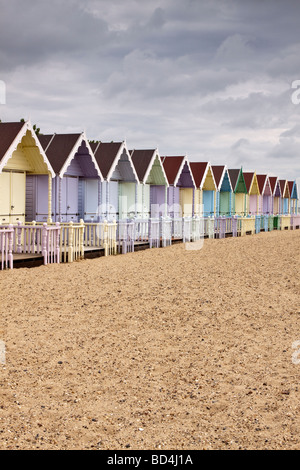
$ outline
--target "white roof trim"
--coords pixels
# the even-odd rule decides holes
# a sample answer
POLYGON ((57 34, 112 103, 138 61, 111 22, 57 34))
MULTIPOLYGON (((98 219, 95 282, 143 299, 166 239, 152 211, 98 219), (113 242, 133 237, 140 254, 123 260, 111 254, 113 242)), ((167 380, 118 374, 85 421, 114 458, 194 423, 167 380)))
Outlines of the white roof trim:
MULTIPOLYGON (((125 150, 131 167, 134 174, 136 184, 137 182, 138 184, 139 180, 129 152, 126 141, 123 141, 116 156, 112 166, 111 167, 108 173, 107 177, 107 181, 109 182, 118 164, 120 158, 124 150, 125 150)), ((97 150, 99 146, 98 146, 96 150, 97 150)))
POLYGON ((4 168, 21 141, 26 134, 28 130, 30 131, 35 143, 38 148, 41 155, 48 169, 49 173, 51 173, 53 179, 55 177, 55 173, 47 157, 45 152, 42 147, 36 134, 30 121, 24 122, 23 126, 5 154, 1 161, 0 168, 1 173, 4 168))
POLYGON ((217 188, 217 187, 213 172, 211 166, 210 162, 208 162, 206 168, 200 185, 200 189, 202 190, 204 185, 205 179, 206 181, 207 174, 210 168, 212 176, 215 188, 216 190, 217 188))
POLYGON ((174 187, 176 187, 178 183, 178 181, 182 173, 184 167, 186 163, 187 163, 192 180, 195 189, 196 187, 196 185, 194 179, 187 156, 184 156, 183 159, 182 163, 180 167, 177 175, 174 182, 174 187))
MULTIPOLYGON (((231 190, 232 193, 233 191, 232 186, 230 178, 228 171, 228 167, 225 164, 223 170, 220 180, 218 188, 217 186, 217 191, 220 192, 223 181, 225 177, 225 174, 227 171, 229 183, 231 190)), ((211 166, 212 174, 213 172, 212 168, 211 166)), ((222 166, 223 166, 223 165, 219 165, 222 166)))
POLYGON ((59 174, 59 178, 63 178, 66 171, 82 143, 83 142, 85 141, 87 147, 93 163, 100 179, 101 179, 102 182, 104 179, 98 165, 93 152, 92 151, 88 141, 84 132, 83 131, 77 140, 63 166, 59 174))
MULTIPOLYGON (((272 187, 271 190, 272 195, 271 193, 271 195, 274 197, 276 197, 275 195, 277 187, 278 182, 279 184, 279 179, 280 178, 276 177, 276 180, 273 192, 272 191, 272 187)), ((279 186, 280 194, 281 194, 280 184, 279 186)), ((270 176, 273 177, 275 176, 270 176)), ((271 186, 271 182, 270 185, 271 186)))
POLYGON ((146 184, 148 178, 151 170, 153 166, 156 159, 157 157, 158 159, 166 182, 166 186, 169 187, 169 183, 164 169, 162 161, 160 157, 158 149, 156 148, 153 153, 153 155, 150 162, 143 181, 143 184, 146 184))
POLYGON ((266 179, 264 185, 261 195, 264 196, 265 191, 266 189, 267 183, 268 183, 270 190, 271 194, 272 192, 272 190, 271 185, 269 180, 269 176, 267 175, 266 174, 266 179))

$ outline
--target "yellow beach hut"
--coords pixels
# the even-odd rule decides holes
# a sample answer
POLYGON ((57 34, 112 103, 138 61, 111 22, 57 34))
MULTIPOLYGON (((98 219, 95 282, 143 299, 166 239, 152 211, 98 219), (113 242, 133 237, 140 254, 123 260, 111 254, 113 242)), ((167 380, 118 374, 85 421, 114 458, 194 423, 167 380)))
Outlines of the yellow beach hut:
POLYGON ((259 211, 259 199, 260 193, 259 186, 256 174, 256 172, 243 172, 243 174, 247 190, 246 199, 246 215, 258 215, 259 211))
POLYGON ((26 214, 26 210, 30 209, 33 203, 32 196, 26 187, 26 177, 29 175, 48 175, 48 214, 46 214, 47 221, 51 219, 52 203, 52 179, 55 175, 54 171, 49 162, 30 121, 24 122, 0 123, 0 220, 3 225, 10 224, 25 223, 26 214))

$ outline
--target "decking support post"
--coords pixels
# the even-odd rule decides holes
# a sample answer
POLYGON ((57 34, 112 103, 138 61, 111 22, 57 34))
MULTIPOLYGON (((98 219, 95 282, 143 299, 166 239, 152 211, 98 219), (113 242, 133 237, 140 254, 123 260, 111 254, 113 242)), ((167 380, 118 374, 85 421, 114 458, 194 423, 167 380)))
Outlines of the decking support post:
POLYGON ((9 265, 10 269, 13 269, 13 243, 14 231, 13 226, 11 223, 9 226, 10 233, 9 231, 8 238, 8 257, 9 265))
POLYGON ((36 221, 33 221, 32 224, 33 228, 32 232, 32 236, 33 240, 32 241, 32 245, 33 253, 36 253, 37 249, 36 251, 36 242, 35 244, 36 236, 36 221))
POLYGON ((168 192, 168 188, 166 184, 165 186, 165 204, 164 213, 166 218, 168 214, 167 208, 168 210, 167 204, 168 192))
POLYGON ((104 222, 104 245, 103 243, 104 248, 104 252, 106 257, 108 256, 108 224, 106 219, 104 222))
POLYGON ((79 235, 80 253, 81 258, 84 258, 84 239, 85 225, 83 219, 80 220, 79 235))
POLYGON ((110 212, 109 211, 109 199, 110 201, 109 194, 109 190, 108 179, 106 182, 106 219, 108 220, 110 212))
POLYGON ((135 218, 137 218, 137 212, 138 196, 138 184, 136 181, 135 186, 135 218))
POLYGON ((69 231, 68 242, 68 261, 69 263, 73 262, 74 258, 73 240, 74 236, 74 228, 72 220, 70 223, 69 221, 69 228, 68 233, 69 231))
POLYGON ((42 254, 44 258, 44 265, 47 265, 48 263, 48 259, 47 242, 48 235, 47 230, 47 224, 45 223, 43 223, 42 236, 42 254))
POLYGON ((18 221, 17 234, 17 252, 18 254, 22 253, 22 234, 21 221, 18 221))
POLYGON ((58 196, 59 200, 59 222, 62 222, 62 191, 62 178, 60 177, 58 177, 59 185, 59 192, 58 196))
POLYGON ((60 224, 59 222, 55 222, 57 223, 55 224, 57 229, 56 234, 56 261, 59 265, 60 263, 60 239, 61 231, 60 224))
POLYGON ((51 212, 52 214, 52 176, 50 172, 49 171, 48 178, 48 216, 47 223, 50 224, 52 223, 51 212))
POLYGON ((98 182, 98 222, 102 221, 101 220, 102 212, 102 183, 99 177, 98 182))
MULTIPOLYGON (((143 182, 142 191, 142 219, 144 219, 144 211, 145 195, 145 185, 143 182)), ((151 216, 151 206, 150 208, 150 218, 151 216)))
POLYGON ((112 225, 113 231, 113 238, 114 236, 113 241, 114 239, 113 246, 113 254, 116 255, 117 253, 117 223, 115 220, 112 225))

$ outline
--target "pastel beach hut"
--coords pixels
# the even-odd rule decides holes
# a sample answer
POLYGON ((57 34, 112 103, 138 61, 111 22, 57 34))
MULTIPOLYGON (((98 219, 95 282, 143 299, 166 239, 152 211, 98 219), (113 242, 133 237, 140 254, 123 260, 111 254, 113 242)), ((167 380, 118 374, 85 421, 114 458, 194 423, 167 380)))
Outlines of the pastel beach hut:
POLYGON ((233 192, 227 166, 225 165, 212 165, 212 170, 216 184, 217 188, 216 211, 216 216, 226 216, 230 217, 232 213, 232 194, 233 192))
POLYGON ((243 174, 242 168, 240 169, 229 169, 228 172, 230 179, 233 191, 232 204, 232 215, 243 216, 246 214, 246 199, 247 189, 243 174))
POLYGON ((209 162, 190 162, 190 165, 196 186, 194 206, 196 215, 207 217, 213 217, 216 212, 216 197, 217 187, 211 165, 209 162), (203 213, 201 212, 203 207, 203 213))
POLYGON ((137 189, 137 218, 144 219, 163 217, 167 216, 168 189, 169 185, 165 170, 161 158, 157 149, 139 149, 135 149, 130 151, 131 158, 137 174, 140 184, 137 189))
POLYGON ((279 180, 280 190, 281 190, 280 209, 280 213, 284 215, 287 215, 289 212, 289 197, 290 199, 288 181, 286 180, 279 180))
POLYGON ((297 182, 295 181, 289 181, 288 184, 289 184, 290 192, 290 204, 291 224, 291 228, 295 229, 299 229, 300 227, 300 214, 298 214, 298 189, 297 182))
POLYGON ((269 176, 269 181, 271 189, 272 200, 271 205, 271 214, 276 215, 280 214, 280 208, 281 190, 278 177, 274 176, 269 176))
POLYGON ((98 142, 90 144, 94 154, 97 163, 103 176, 101 204, 100 215, 101 220, 106 219, 109 221, 125 219, 134 217, 136 214, 136 196, 138 181, 138 177, 125 141, 118 142, 98 142))
POLYGON ((0 219, 2 225, 24 223, 28 219, 32 220, 40 217, 42 221, 46 222, 51 219, 52 201, 52 179, 55 175, 54 171, 45 153, 33 128, 30 121, 17 123, 0 123, 0 219), (45 206, 41 207, 33 196, 28 183, 31 177, 38 178, 44 178, 45 182, 45 206))
POLYGON ((298 189, 296 181, 288 181, 289 191, 290 196, 289 205, 289 213, 293 215, 298 213, 298 189))
MULTIPOLYGON (((39 137, 40 142, 52 166, 55 173, 55 177, 53 181, 52 202, 52 221, 64 223, 73 222, 75 223, 82 219, 86 221, 96 220, 101 188, 101 182, 103 178, 87 139, 84 132, 74 134, 63 134, 41 135, 39 137), (92 198, 89 188, 89 181, 96 181, 97 194, 92 198)), ((42 181, 36 182, 32 178, 31 184, 36 199, 42 207, 45 205, 45 182, 42 181)))
POLYGON ((169 185, 167 195, 168 215, 175 218, 182 217, 192 217, 194 214, 194 193, 196 185, 193 176, 187 156, 166 156, 161 158, 168 181, 169 185))
POLYGON ((257 180, 259 188, 260 196, 259 194, 258 214, 263 215, 267 215, 272 214, 272 190, 270 182, 268 175, 257 175, 257 180))
POLYGON ((259 187, 257 179, 256 172, 243 172, 243 174, 247 190, 246 199, 246 215, 251 215, 249 216, 258 215, 259 211, 259 198, 260 194, 259 187))

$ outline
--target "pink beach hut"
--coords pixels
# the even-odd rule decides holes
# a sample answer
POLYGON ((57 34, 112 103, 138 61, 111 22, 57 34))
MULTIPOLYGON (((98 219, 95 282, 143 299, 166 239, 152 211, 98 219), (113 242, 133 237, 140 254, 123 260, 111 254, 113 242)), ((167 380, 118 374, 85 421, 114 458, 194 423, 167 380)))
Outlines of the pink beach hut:
POLYGON ((266 175, 257 175, 257 178, 259 189, 260 194, 258 198, 259 200, 259 204, 258 213, 262 215, 267 215, 272 214, 272 191, 269 179, 270 178, 266 175))
POLYGON ((269 176, 269 180, 271 189, 272 200, 271 205, 271 213, 274 215, 279 215, 280 213, 280 207, 281 191, 278 177, 274 176, 269 176))
POLYGON ((281 190, 280 209, 280 213, 284 215, 287 215, 289 212, 289 197, 290 199, 288 181, 286 180, 279 180, 280 190, 281 190))

